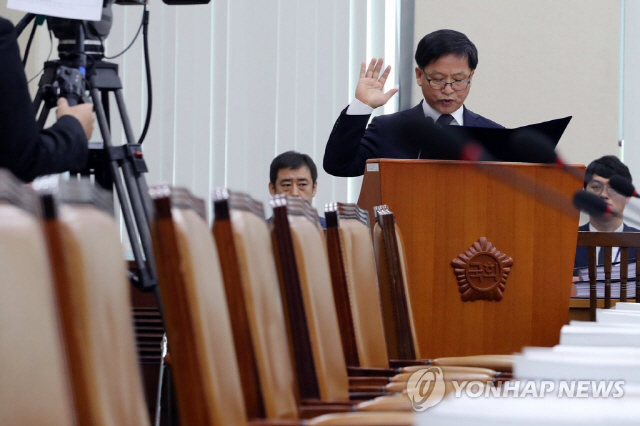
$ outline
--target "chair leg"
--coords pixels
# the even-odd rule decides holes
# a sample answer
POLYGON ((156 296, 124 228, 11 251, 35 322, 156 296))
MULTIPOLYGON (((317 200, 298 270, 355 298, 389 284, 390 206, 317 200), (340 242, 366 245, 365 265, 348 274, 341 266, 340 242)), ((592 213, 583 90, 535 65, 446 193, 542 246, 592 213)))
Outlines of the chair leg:
POLYGON ((163 336, 161 346, 161 362, 159 371, 158 386, 156 404, 156 408, 154 426, 160 426, 161 416, 161 408, 162 394, 164 379, 165 357, 167 353, 167 338, 166 333, 163 336))

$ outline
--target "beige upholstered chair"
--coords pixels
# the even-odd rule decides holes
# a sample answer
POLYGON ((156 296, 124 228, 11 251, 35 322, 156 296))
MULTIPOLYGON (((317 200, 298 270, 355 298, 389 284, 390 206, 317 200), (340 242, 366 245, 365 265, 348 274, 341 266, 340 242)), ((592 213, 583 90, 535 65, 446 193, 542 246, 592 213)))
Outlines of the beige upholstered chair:
POLYGON ((217 252, 209 227, 204 216, 204 202, 193 197, 184 189, 172 189, 166 186, 151 188, 150 193, 154 201, 156 217, 152 225, 152 236, 158 269, 159 283, 162 298, 181 425, 247 425, 247 419, 228 311, 217 252))
POLYGON ((240 372, 241 377, 247 376, 243 383, 246 403, 248 397, 258 399, 253 410, 248 413, 250 418, 283 419, 298 419, 298 401, 293 363, 291 359, 277 275, 269 231, 264 216, 263 205, 244 194, 218 189, 214 194, 214 206, 215 216, 213 231, 222 268, 237 354, 244 358, 240 372), (255 370, 255 379, 250 375, 255 370), (244 324, 241 330, 237 324, 244 324))
MULTIPOLYGON (((383 375, 401 373, 388 378, 389 382, 396 383, 386 389, 397 387, 399 383, 406 382, 412 373, 419 369, 425 368, 425 362, 415 358, 394 360, 394 365, 401 368, 390 370, 390 362, 388 357, 373 246, 367 212, 358 208, 355 204, 331 203, 325 206, 325 215, 327 222, 327 240, 333 287, 341 333, 343 346, 357 349, 345 350, 345 358, 354 360, 355 364, 350 364, 350 375, 364 376, 374 374, 383 375), (353 337, 348 335, 353 329, 353 337), (360 368, 352 368, 356 365, 360 368)), ((491 380, 497 373, 487 368, 460 367, 444 367, 445 380, 491 380)), ((351 383, 366 383, 370 377, 351 377, 351 383)), ((385 293, 387 304, 391 304, 390 300, 397 300, 385 293)), ((404 318, 407 322, 411 319, 406 313, 404 318)), ((398 296, 403 297, 403 292, 398 296)))
MULTIPOLYGON (((411 424, 412 416, 407 413, 381 417, 367 413, 345 414, 347 410, 358 409, 355 403, 348 401, 320 401, 307 399, 300 402, 296 387, 293 363, 288 339, 271 239, 264 217, 262 205, 244 194, 219 189, 214 194, 214 205, 215 217, 213 230, 219 253, 225 284, 232 322, 245 322, 249 325, 234 336, 238 350, 253 351, 259 378, 253 386, 259 388, 258 394, 264 402, 265 412, 264 417, 271 421, 281 421, 285 419, 312 418, 309 424, 341 424, 376 425, 384 418, 387 423, 391 417, 401 424, 411 424), (341 414, 317 417, 319 414, 332 412, 341 414)), ((409 411, 409 400, 404 396, 404 404, 397 403, 392 411, 409 411)), ((240 370, 241 376, 251 370, 249 365, 246 371, 240 370)), ((392 407, 387 403, 384 409, 392 407)))
POLYGON ((0 168, 0 287, 2 294, 0 298, 0 344, 2 348, 0 359, 0 424, 19 426, 43 425, 60 426, 74 426, 76 422, 66 360, 56 304, 54 283, 47 250, 47 245, 41 221, 39 204, 36 194, 29 188, 21 185, 8 171, 0 168))
POLYGON ((49 243, 49 254, 53 261, 57 296, 65 342, 70 365, 72 385, 79 426, 98 426, 149 425, 149 417, 145 403, 135 347, 131 315, 130 292, 123 249, 118 228, 111 214, 112 208, 109 194, 95 188, 87 181, 70 181, 62 183, 56 196, 48 195, 43 196, 46 233, 49 243))
MULTIPOLYGON (((282 353, 279 346, 285 343, 281 314, 275 311, 278 305, 271 301, 278 296, 269 292, 271 288, 260 274, 270 270, 275 273, 271 266, 253 257, 245 259, 260 262, 255 268, 238 257, 242 279, 259 280, 246 287, 247 315, 251 316, 249 323, 255 331, 250 339, 254 348, 269 348, 275 350, 277 354, 260 354, 254 357, 258 365, 261 392, 265 398, 264 406, 269 420, 258 419, 247 420, 229 313, 216 247, 205 220, 196 211, 203 211, 201 200, 196 200, 184 190, 156 187, 151 190, 157 217, 153 224, 154 249, 157 255, 160 282, 164 303, 167 330, 182 424, 211 425, 293 426, 301 423, 295 419, 297 408, 291 390, 291 372, 286 370, 286 359, 280 359, 277 355, 282 353), (255 311, 257 305, 263 305, 255 311)), ((264 239, 265 233, 252 234, 255 225, 266 227, 265 223, 256 223, 257 217, 233 214, 229 217, 239 221, 241 229, 225 242, 243 251, 269 247, 269 238, 264 239)), ((304 424, 310 425, 381 425, 376 414, 362 413, 344 419, 320 416, 304 424)), ((401 413, 396 415, 386 415, 385 419, 394 418, 394 424, 408 426, 413 422, 413 413, 401 413)), ((215 235, 225 234, 229 229, 216 224, 215 235)))

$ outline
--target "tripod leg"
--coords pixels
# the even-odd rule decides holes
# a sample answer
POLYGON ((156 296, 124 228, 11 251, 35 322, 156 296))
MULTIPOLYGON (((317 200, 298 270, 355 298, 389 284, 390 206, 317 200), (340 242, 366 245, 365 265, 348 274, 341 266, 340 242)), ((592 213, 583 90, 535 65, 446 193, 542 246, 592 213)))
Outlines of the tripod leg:
MULTIPOLYGON (((149 266, 155 271, 155 265, 150 232, 150 223, 152 219, 151 203, 145 178, 141 173, 135 170, 131 162, 124 161, 122 165, 123 177, 129 193, 132 206, 142 243, 149 266)), ((128 144, 135 144, 132 128, 127 114, 121 88, 115 91, 116 101, 127 140, 128 144)))
MULTIPOLYGON (((99 90, 92 88, 91 94, 98 123, 104 143, 105 150, 109 159, 109 165, 117 195, 121 205, 122 215, 130 240, 135 262, 141 277, 141 278, 149 276, 149 272, 144 260, 143 254, 140 246, 140 242, 137 238, 136 228, 129 203, 123 186, 117 161, 112 158, 110 152, 110 148, 112 147, 110 133, 105 115, 100 100, 99 90)), ((146 232, 149 233, 148 227, 146 232)))
MULTIPOLYGON (((141 173, 136 173, 134 177, 137 183, 140 193, 143 194, 142 199, 142 206, 148 222, 151 222, 153 215, 153 209, 151 199, 147 196, 149 188, 144 177, 141 173)), ((135 143, 131 129, 131 125, 127 114, 121 90, 116 90, 115 94, 116 96, 116 100, 127 139, 129 143, 135 143)))

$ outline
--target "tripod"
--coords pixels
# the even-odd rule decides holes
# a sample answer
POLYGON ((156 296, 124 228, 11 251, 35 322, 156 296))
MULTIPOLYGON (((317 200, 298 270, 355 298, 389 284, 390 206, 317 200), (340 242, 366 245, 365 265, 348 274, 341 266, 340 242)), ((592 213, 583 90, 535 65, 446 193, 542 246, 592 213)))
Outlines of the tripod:
POLYGON ((152 219, 152 206, 144 173, 148 172, 140 144, 136 143, 125 105, 117 64, 106 62, 101 59, 91 60, 90 66, 86 67, 87 57, 84 49, 85 33, 83 22, 76 22, 76 50, 67 58, 46 62, 34 101, 35 110, 40 112, 38 119, 39 127, 43 127, 51 110, 60 96, 66 97, 70 105, 88 101, 87 91, 92 102, 103 141, 90 143, 90 157, 88 167, 78 173, 87 176, 93 173, 96 183, 110 191, 115 187, 117 197, 120 203, 122 215, 130 241, 137 272, 130 275, 132 285, 144 291, 155 290, 159 308, 161 306, 157 291, 157 278, 149 226, 152 219), (110 129, 111 122, 109 93, 114 94, 118 111, 127 142, 120 146, 113 146, 110 129))

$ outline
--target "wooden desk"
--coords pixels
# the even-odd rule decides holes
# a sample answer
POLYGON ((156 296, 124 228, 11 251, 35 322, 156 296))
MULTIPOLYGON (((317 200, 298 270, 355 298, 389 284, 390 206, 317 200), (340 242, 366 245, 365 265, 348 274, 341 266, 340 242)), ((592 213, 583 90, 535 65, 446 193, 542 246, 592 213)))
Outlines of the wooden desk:
MULTIPOLYGON (((589 299, 577 298, 571 298, 570 302, 569 311, 569 320, 589 321, 589 299)), ((598 299, 597 308, 604 308, 604 299, 598 299)), ((616 305, 620 300, 618 299, 611 299, 612 307, 616 305)), ((627 302, 635 302, 635 299, 627 299, 627 302)))

